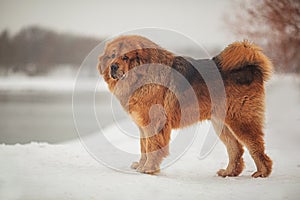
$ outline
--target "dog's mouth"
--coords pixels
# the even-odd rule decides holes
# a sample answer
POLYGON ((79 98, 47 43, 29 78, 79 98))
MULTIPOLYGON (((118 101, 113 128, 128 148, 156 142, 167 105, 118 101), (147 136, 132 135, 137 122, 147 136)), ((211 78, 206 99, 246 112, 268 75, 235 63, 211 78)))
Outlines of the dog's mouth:
POLYGON ((126 78, 127 74, 125 72, 121 71, 117 70, 119 71, 112 71, 111 74, 111 78, 115 79, 116 80, 122 80, 126 78))

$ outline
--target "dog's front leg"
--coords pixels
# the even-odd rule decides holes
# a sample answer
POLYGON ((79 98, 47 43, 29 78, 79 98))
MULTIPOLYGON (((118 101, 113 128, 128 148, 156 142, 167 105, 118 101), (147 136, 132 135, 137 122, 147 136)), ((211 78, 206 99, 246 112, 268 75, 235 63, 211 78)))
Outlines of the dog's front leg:
POLYGON ((142 155, 142 157, 146 158, 146 162, 145 162, 143 167, 141 167, 137 168, 138 171, 142 173, 153 174, 159 173, 160 169, 160 165, 164 157, 166 157, 169 153, 169 145, 171 129, 168 125, 165 125, 158 133, 153 135, 146 130, 144 130, 144 133, 146 137, 144 141, 145 141, 145 155, 142 155))
POLYGON ((131 168, 138 170, 136 171, 141 171, 141 170, 145 164, 147 159, 146 152, 146 137, 144 133, 142 128, 139 127, 140 133, 140 143, 141 157, 139 161, 140 162, 133 162, 131 166, 131 168))
POLYGON ((132 116, 136 123, 140 127, 140 131, 141 139, 140 137, 141 153, 141 158, 139 162, 133 163, 131 167, 142 173, 153 174, 160 172, 160 165, 164 157, 168 155, 169 151, 169 147, 168 147, 170 139, 171 127, 166 116, 164 108, 160 104, 156 104, 151 106, 149 109, 141 108, 136 110, 144 110, 148 111, 147 114, 139 112, 131 112, 131 116, 132 116))

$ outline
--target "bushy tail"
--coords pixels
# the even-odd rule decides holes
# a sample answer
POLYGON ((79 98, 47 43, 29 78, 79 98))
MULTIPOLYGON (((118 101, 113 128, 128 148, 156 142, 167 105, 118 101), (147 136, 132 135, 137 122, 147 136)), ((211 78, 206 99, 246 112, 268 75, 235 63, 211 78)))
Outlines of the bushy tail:
POLYGON ((243 67, 250 66, 256 67, 261 71, 263 80, 266 81, 270 79, 273 69, 271 61, 262 53, 262 49, 246 40, 245 40, 241 42, 236 42, 231 44, 226 48, 218 55, 214 58, 215 61, 223 71, 229 71, 237 69, 242 69, 243 67))

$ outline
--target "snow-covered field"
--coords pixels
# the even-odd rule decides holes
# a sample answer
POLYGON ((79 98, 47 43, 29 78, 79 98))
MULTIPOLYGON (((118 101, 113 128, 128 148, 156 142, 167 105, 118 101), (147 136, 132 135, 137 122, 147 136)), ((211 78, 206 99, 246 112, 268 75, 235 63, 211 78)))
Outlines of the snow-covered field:
MULTIPOLYGON (((217 170, 226 166, 227 162, 227 155, 223 145, 220 141, 211 153, 205 159, 199 160, 199 147, 202 141, 201 137, 197 138, 189 150, 177 162, 163 170, 159 175, 153 176, 135 173, 123 173, 106 167, 95 160, 89 155, 78 140, 62 144, 52 145, 45 143, 32 143, 24 145, 0 145, 0 199, 172 199, 256 199, 300 199, 300 144, 300 79, 292 76, 277 76, 267 85, 267 89, 266 144, 267 152, 273 160, 274 164, 273 172, 269 178, 263 179, 255 179, 250 176, 255 170, 255 165, 247 152, 245 153, 246 169, 239 177, 229 178, 221 178, 214 175, 217 170)), ((103 132, 114 134, 116 127, 111 125, 103 132)), ((127 146, 126 141, 120 141, 120 145, 127 146)))
MULTIPOLYGON (((21 91, 34 91, 49 92, 53 91, 68 92, 73 90, 74 86, 74 77, 69 77, 65 78, 61 77, 47 77, 39 76, 35 77, 17 76, 13 76, 11 77, 0 77, 0 91, 10 92, 21 91)), ((104 84, 99 83, 98 87, 95 80, 92 80, 87 78, 86 80, 81 80, 79 87, 77 87, 77 89, 82 90, 94 90, 96 86, 99 90, 108 91, 104 84)))

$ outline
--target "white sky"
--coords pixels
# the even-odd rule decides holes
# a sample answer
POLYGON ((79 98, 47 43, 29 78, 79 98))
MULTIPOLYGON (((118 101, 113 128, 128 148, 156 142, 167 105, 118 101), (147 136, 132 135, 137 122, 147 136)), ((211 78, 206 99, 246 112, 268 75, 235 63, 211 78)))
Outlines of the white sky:
POLYGON ((157 27, 171 29, 178 31, 186 35, 203 44, 225 45, 235 40, 230 35, 224 24, 224 15, 229 13, 233 6, 229 0, 212 0, 208 1, 200 0, 151 0, 147 1, 139 0, 94 0, 90 1, 78 0, 48 0, 0 0, 0 30, 7 28, 13 33, 28 25, 40 25, 44 27, 51 28, 63 32, 71 32, 100 37, 114 35, 124 31, 144 27, 157 27))

